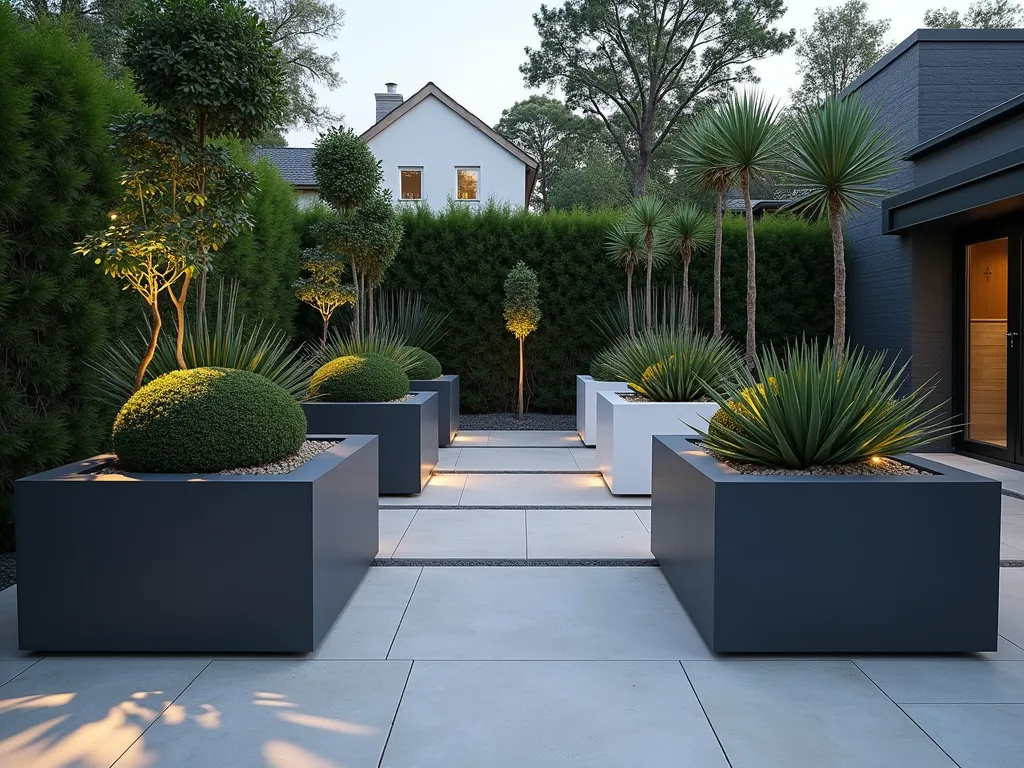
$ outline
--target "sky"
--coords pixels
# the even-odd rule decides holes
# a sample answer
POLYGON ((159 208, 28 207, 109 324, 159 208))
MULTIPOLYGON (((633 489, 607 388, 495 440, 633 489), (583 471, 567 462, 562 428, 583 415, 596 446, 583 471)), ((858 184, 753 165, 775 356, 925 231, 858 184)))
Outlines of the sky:
MULTIPOLYGON (((430 80, 490 126, 495 124, 505 108, 539 91, 525 88, 519 67, 525 60, 524 48, 539 43, 531 15, 541 6, 541 0, 334 0, 345 12, 345 25, 335 40, 321 43, 321 49, 338 53, 338 69, 346 83, 333 91, 322 91, 322 101, 345 116, 345 123, 360 133, 374 123, 374 92, 383 92, 386 81, 398 83, 398 92, 409 97, 430 80)), ((898 3, 869 0, 870 18, 890 18, 889 40, 896 44, 920 26, 925 10, 937 6, 965 9, 970 0, 902 0, 898 3)), ((754 63, 764 90, 781 99, 800 83, 792 48, 785 53, 754 63)), ((815 7, 838 4, 812 0, 790 0, 781 28, 801 30, 812 26, 815 7)), ((304 129, 287 133, 289 146, 312 146, 317 132, 304 129)), ((546 0, 548 5, 558 6, 562 0, 546 0)))

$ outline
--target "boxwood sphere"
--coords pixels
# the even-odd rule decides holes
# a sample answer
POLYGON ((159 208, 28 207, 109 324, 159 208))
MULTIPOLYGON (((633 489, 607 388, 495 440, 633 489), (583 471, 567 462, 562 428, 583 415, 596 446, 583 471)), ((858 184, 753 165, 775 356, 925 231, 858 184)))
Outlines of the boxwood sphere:
POLYGON ((168 373, 145 385, 128 400, 117 415, 113 430, 113 447, 123 470, 145 472, 186 473, 208 473, 269 463, 295 453, 305 440, 306 420, 301 407, 286 391, 263 376, 243 370, 220 368, 196 368, 168 373))
POLYGON ((409 378, 397 363, 390 358, 379 354, 364 354, 343 356, 330 361, 315 372, 312 378, 309 392, 310 396, 329 402, 386 402, 404 397, 409 391, 409 378))
POLYGON ((415 367, 407 372, 410 379, 415 380, 429 380, 436 379, 442 375, 442 368, 440 363, 432 354, 418 347, 406 347, 406 349, 413 353, 416 358, 416 363, 415 367))

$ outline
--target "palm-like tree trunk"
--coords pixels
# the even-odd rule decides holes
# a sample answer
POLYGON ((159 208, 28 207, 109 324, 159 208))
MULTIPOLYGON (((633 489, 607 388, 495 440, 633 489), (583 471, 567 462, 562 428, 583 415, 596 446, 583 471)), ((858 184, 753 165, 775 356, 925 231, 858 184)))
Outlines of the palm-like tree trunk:
POLYGON ((374 289, 371 287, 368 294, 368 313, 367 317, 368 327, 368 338, 372 341, 374 337, 374 332, 375 328, 374 321, 374 289))
POLYGON ((723 243, 723 215, 725 188, 720 186, 718 190, 715 218, 715 234, 713 280, 713 294, 714 310, 713 333, 716 338, 720 337, 722 333, 721 286, 722 253, 723 243))
POLYGON ((746 221, 747 277, 747 320, 745 362, 748 368, 753 369, 756 352, 756 260, 752 208, 749 190, 749 170, 743 169, 741 176, 741 185, 744 198, 746 221))
POLYGON ((519 337, 519 364, 518 387, 518 416, 520 420, 524 417, 524 355, 523 351, 524 345, 524 337, 519 337))
POLYGON ((841 363, 846 342, 846 283, 845 250, 842 227, 842 209, 838 199, 832 198, 829 202, 829 214, 834 256, 834 324, 833 341, 837 361, 841 363))
POLYGON ((653 235, 649 233, 645 236, 647 257, 646 285, 645 292, 645 327, 647 332, 651 332, 652 328, 652 290, 653 268, 653 235))
POLYGON ((684 270, 683 273, 683 308, 682 306, 684 324, 689 316, 689 271, 692 252, 688 247, 684 252, 682 256, 684 270))
POLYGON ((634 317, 634 306, 632 288, 632 269, 628 269, 626 273, 627 275, 627 303, 628 325, 629 333, 631 339, 636 340, 636 335, 634 317))

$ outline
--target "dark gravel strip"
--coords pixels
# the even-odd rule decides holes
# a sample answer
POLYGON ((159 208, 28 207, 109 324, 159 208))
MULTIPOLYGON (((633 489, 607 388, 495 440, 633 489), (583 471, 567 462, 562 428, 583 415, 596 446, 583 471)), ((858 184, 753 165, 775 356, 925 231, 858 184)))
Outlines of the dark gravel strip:
POLYGON ((492 567, 569 566, 598 567, 616 566, 631 567, 658 567, 658 562, 653 559, 565 559, 561 558, 525 559, 509 559, 431 558, 405 559, 378 558, 373 561, 372 566, 393 567, 442 567, 457 566, 492 567))
POLYGON ((521 421, 515 413, 497 413, 495 414, 461 414, 459 418, 459 430, 475 431, 492 430, 538 430, 561 431, 576 431, 575 415, 569 415, 526 413, 521 421))
POLYGON ((1024 560, 1000 560, 1000 567, 1013 568, 1024 568, 1024 560))
POLYGON ((17 580, 16 567, 16 553, 0 553, 0 591, 1 591, 15 584, 17 580))

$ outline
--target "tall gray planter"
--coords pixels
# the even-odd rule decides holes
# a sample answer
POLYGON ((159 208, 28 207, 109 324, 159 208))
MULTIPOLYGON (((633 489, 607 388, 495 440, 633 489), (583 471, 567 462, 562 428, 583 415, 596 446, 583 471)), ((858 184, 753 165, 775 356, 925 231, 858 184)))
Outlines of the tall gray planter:
POLYGON ((445 375, 437 379, 410 381, 410 390, 414 392, 434 391, 438 393, 438 441, 439 447, 448 447, 454 439, 459 428, 460 412, 460 378, 456 375, 445 375))
POLYGON ((21 649, 46 652, 307 653, 316 649, 363 578, 378 549, 377 440, 371 436, 351 436, 286 475, 95 474, 113 462, 113 455, 100 456, 19 480, 15 483, 19 640, 21 649))
POLYGON ((651 548, 673 590, 709 646, 715 652, 911 653, 992 651, 996 650, 999 586, 1000 484, 917 456, 900 456, 900 460, 935 474, 919 476, 784 476, 739 474, 681 436, 654 437, 651 548))
POLYGON ((428 481, 439 457, 438 434, 438 394, 434 392, 420 392, 403 402, 310 402, 302 405, 307 418, 307 433, 313 437, 328 437, 339 434, 372 434, 379 436, 379 492, 384 495, 407 495, 420 493, 428 481))

